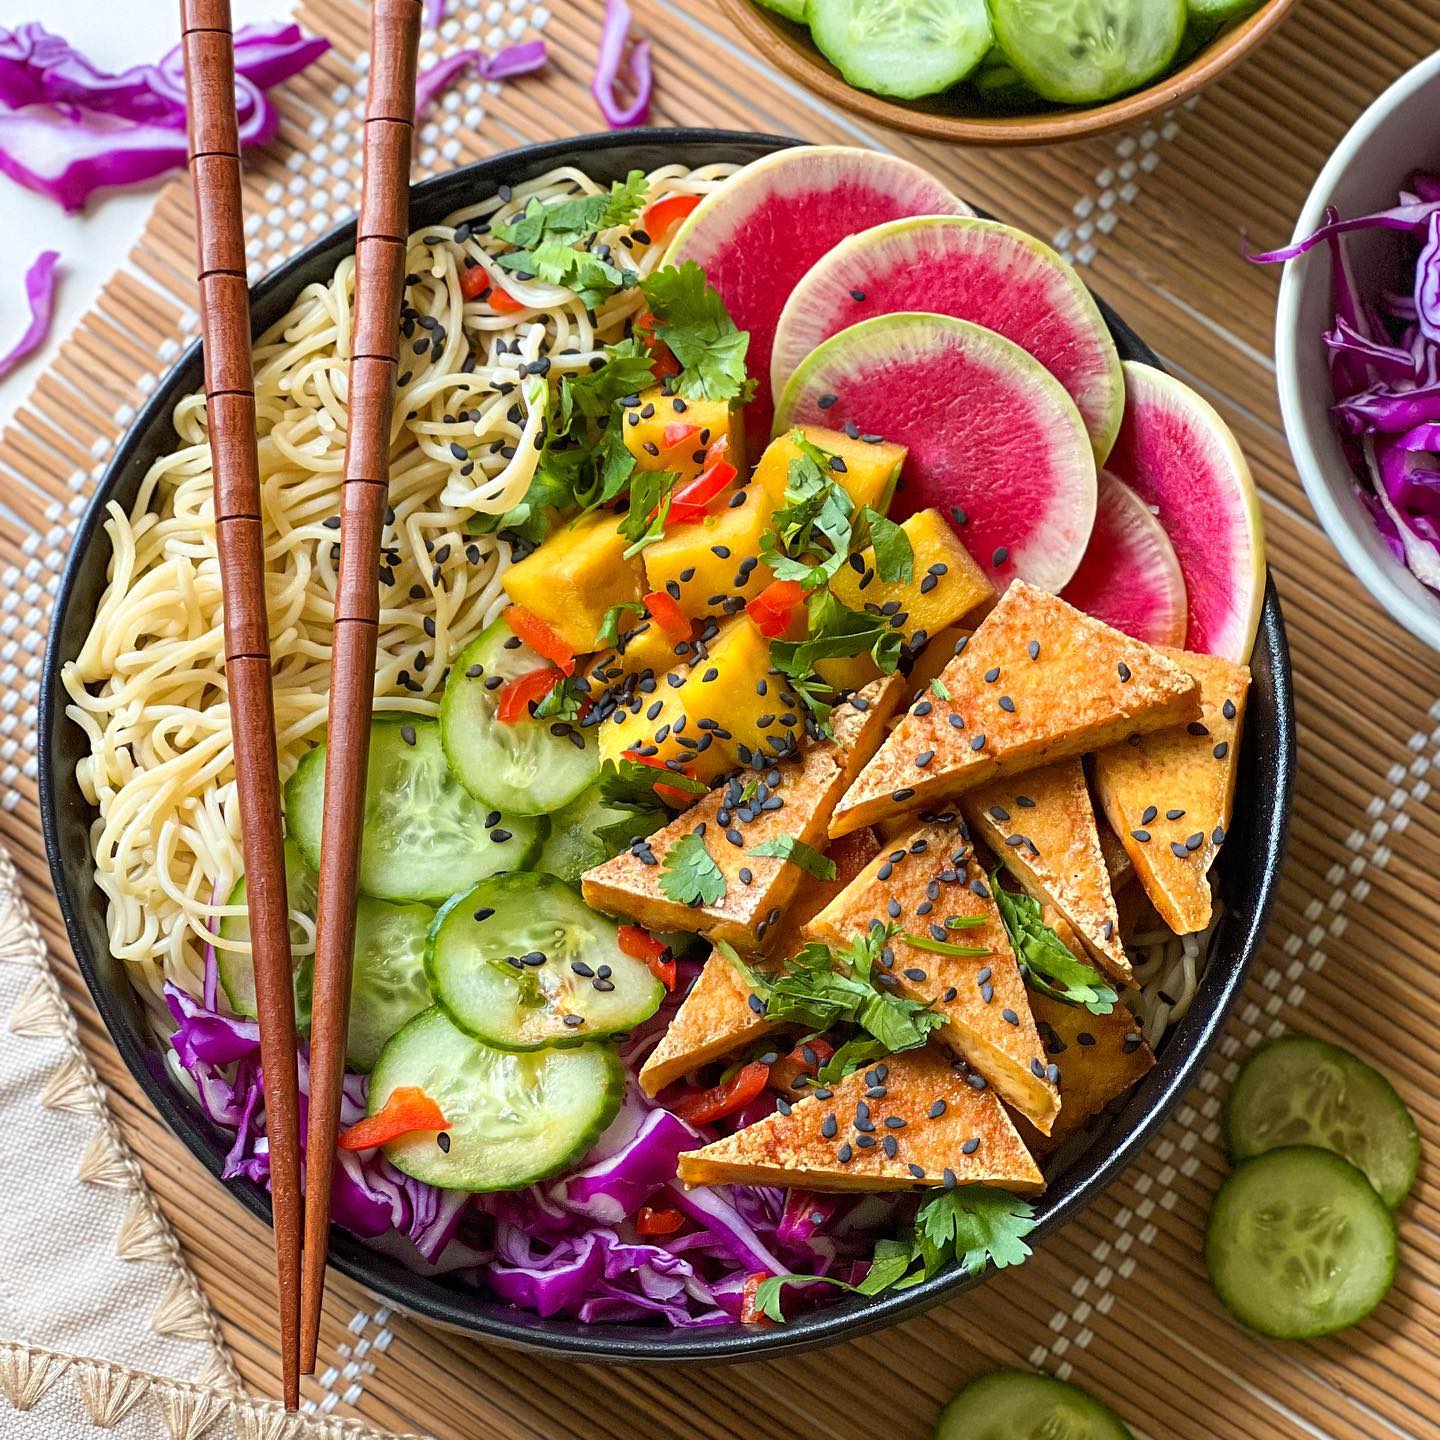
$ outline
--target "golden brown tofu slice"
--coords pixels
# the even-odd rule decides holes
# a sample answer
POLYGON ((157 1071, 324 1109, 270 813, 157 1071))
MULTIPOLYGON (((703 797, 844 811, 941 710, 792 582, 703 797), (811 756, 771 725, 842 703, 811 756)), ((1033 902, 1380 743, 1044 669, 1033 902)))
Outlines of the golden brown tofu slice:
POLYGON ((709 956, 698 978, 638 1074, 641 1086, 649 1095, 656 1094, 695 1067, 720 1058, 783 1027, 779 1023, 767 1019, 762 1008, 751 1003, 755 997, 740 970, 718 950, 709 956))
POLYGON ((1079 611, 1054 595, 1016 580, 939 678, 950 699, 931 694, 915 703, 836 808, 831 827, 832 836, 885 819, 888 813, 933 807, 1006 773, 1015 773, 1199 717, 1199 685, 1170 658, 1079 611))
POLYGON ((1127 1092, 1156 1062, 1132 1013, 1120 1003, 1110 1015, 1101 1016, 1037 993, 1032 996, 1032 1006, 1048 1060, 1060 1068, 1061 1111, 1049 1137, 1041 1136, 1022 1119, 1018 1127, 1036 1154, 1047 1153, 1079 1130, 1112 1101, 1127 1092))
POLYGON ((839 702, 831 712, 830 721, 835 742, 843 752, 847 783, 854 778, 877 749, 904 692, 904 679, 896 674, 874 681, 839 702))
POLYGON ((1123 844, 1106 818, 1101 815, 1097 820, 1100 847, 1109 878, 1112 892, 1116 893, 1134 877, 1134 867, 1123 844))
POLYGON ((1197 681, 1202 696, 1199 719, 1142 737, 1137 743, 1112 746, 1095 755, 1094 770, 1098 796, 1113 829, 1119 837, 1155 910, 1177 935, 1206 930, 1212 918, 1212 895, 1207 875, 1224 840, 1232 812, 1243 717, 1251 678, 1247 667, 1213 656, 1170 651, 1169 655, 1197 681))
POLYGON ((936 1046, 925 1046, 850 1075, 826 1092, 811 1095, 728 1137, 679 1156, 678 1176, 686 1185, 739 1184, 796 1186, 818 1191, 908 1190, 959 1184, 991 1184, 1021 1193, 1039 1193, 1044 1179, 992 1090, 972 1088, 966 1071, 936 1046))
POLYGON ((1097 821, 1080 758, 1071 758, 1016 777, 1007 777, 965 794, 961 803, 973 835, 987 845, 1036 901, 1054 906, 1074 932, 1084 951, 1104 972, 1123 985, 1133 984, 1133 973, 1120 938, 1119 918, 1102 852, 1097 821))
POLYGON ((810 934, 837 945, 868 931, 876 920, 901 927, 881 961, 899 993, 932 1005, 946 1020, 936 1034, 986 1079, 1000 1094, 1047 1134, 1060 1105, 1057 1090, 1047 1071, 1018 964, 986 879, 957 815, 950 813, 914 831, 906 842, 884 850, 810 925, 810 934), (905 934, 985 951, 976 957, 939 954, 906 942, 905 934), (945 924, 951 918, 980 922, 952 930, 945 924))
POLYGON ((825 848, 827 821, 852 769, 875 749, 897 692, 879 682, 836 710, 837 734, 844 733, 845 748, 833 740, 810 746, 798 756, 744 777, 735 775, 659 831, 581 876, 585 901, 606 913, 625 916, 650 929, 688 931, 727 941, 746 953, 763 949, 805 873, 796 863, 777 856, 755 856, 755 848, 789 835, 816 850, 825 848), (692 907, 665 894, 661 886, 667 854, 686 836, 697 833, 724 878, 724 892, 715 903, 692 907), (855 709, 855 698, 866 708, 855 709))

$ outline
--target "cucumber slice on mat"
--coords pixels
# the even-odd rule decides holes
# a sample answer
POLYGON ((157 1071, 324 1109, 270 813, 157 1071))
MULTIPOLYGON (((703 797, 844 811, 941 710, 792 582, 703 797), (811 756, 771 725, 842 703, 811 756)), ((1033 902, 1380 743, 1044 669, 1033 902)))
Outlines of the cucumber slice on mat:
POLYGON ((437 1007, 416 1016, 386 1044, 372 1073, 368 1093, 368 1113, 378 1114, 395 1088, 416 1085, 436 1101, 449 1126, 441 1135, 418 1134, 384 1146, 385 1156, 405 1174, 442 1188, 475 1191, 516 1190, 564 1171, 589 1150, 617 1113, 626 1087, 623 1069, 611 1048, 598 1044, 520 1054, 493 1049, 459 1032, 437 1007))
MULTIPOLYGON (((450 773, 436 720, 386 716, 372 721, 359 879, 360 890, 380 900, 438 903, 494 873, 526 869, 537 857, 546 829, 544 820, 500 814, 472 796, 450 773)), ((319 866, 326 747, 322 744, 305 756, 286 787, 285 804, 287 827, 312 869, 319 866)))
POLYGON ((1132 1440, 1131 1433, 1106 1407, 1078 1387, 1044 1374, 1010 1369, 986 1373, 966 1386, 942 1410, 935 1429, 935 1440, 1132 1440))
POLYGON ((1232 1159, 1237 1162, 1285 1145, 1311 1145, 1334 1151, 1362 1171, 1389 1207, 1397 1206, 1413 1186, 1420 1159, 1420 1137, 1412 1115, 1386 1078, 1346 1049, 1311 1037, 1288 1034, 1259 1049, 1244 1063, 1227 1096, 1223 1117, 1226 1140, 1232 1159))
POLYGON ((1388 1293, 1396 1270, 1397 1234, 1391 1212, 1361 1171, 1330 1151, 1305 1145, 1272 1150, 1241 1163, 1226 1181, 1213 1202, 1205 1239, 1205 1260, 1216 1294, 1242 1324, 1266 1336, 1283 1339, 1313 1338, 1330 1334, 1363 1320, 1388 1293))
POLYGON ((814 43, 852 86, 879 94, 915 99, 942 92, 967 77, 989 50, 993 36, 985 0, 809 0, 805 11, 814 43))
MULTIPOLYGON (((425 946, 435 910, 423 904, 395 904, 361 895, 357 905, 346 1063, 351 1070, 369 1071, 387 1039, 408 1020, 433 1004, 424 972, 425 946)), ((235 1013, 253 1018, 257 1013, 251 954, 217 946, 217 969, 222 986, 235 1013)), ((290 910, 314 919, 316 878, 293 840, 286 839, 287 887, 290 910)), ((298 1029, 308 1034, 311 1020, 313 980, 313 954, 295 955, 296 1018, 298 1029)), ((221 926, 221 939, 249 940, 248 920, 243 915, 226 917, 221 926)), ((243 877, 232 890, 230 905, 243 905, 247 895, 243 877)), ((292 945, 308 944, 305 931, 292 920, 292 945)))
POLYGON ((465 788, 480 800, 511 815, 547 814, 563 807, 594 781, 599 768, 598 751, 592 732, 566 723, 558 735, 551 727, 563 722, 525 718, 506 724, 496 718, 503 683, 547 666, 548 662, 517 639, 502 616, 463 650, 450 671, 441 705, 440 724, 445 751, 452 769, 465 788))
POLYGON ((1045 99, 1066 104, 1094 104, 1136 89, 1164 72, 1172 63, 1184 36, 1186 17, 1185 0, 990 0, 991 17, 998 42, 1023 80, 1045 99))
POLYGON ((457 896, 441 910, 431 931, 425 969, 438 1005, 458 1028, 487 1044, 509 1050, 531 1050, 550 1045, 570 1046, 625 1031, 656 1013, 665 988, 644 963, 619 949, 616 923, 592 910, 571 887, 546 874, 519 874, 494 877, 457 896))

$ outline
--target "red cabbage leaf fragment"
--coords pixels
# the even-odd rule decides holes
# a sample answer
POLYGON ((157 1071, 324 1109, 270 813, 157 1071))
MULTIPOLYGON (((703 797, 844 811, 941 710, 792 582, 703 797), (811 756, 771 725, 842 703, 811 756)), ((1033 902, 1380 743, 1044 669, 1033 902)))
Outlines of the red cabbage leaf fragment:
POLYGON ((45 251, 35 260, 26 273, 25 287, 31 317, 26 328, 14 345, 0 357, 0 380, 9 374, 18 364, 42 345, 48 335, 52 323, 56 285, 56 266, 59 260, 58 252, 45 251))
MULTIPOLYGON (((19 183, 56 200, 70 211, 78 211, 97 188, 137 184, 186 163, 184 58, 178 45, 154 65, 139 65, 114 75, 98 68, 64 39, 33 22, 11 30, 0 28, 0 170, 19 183)), ((265 92, 303 70, 329 48, 327 40, 304 36, 297 25, 243 26, 235 35, 237 118, 242 145, 267 144, 278 131, 279 113, 265 92)))
POLYGON ((652 84, 650 43, 648 39, 631 40, 629 33, 632 15, 626 0, 607 0, 605 15, 596 67, 591 85, 591 92, 608 126, 613 129, 633 127, 644 123, 648 113, 652 84), (622 66, 627 70, 631 98, 627 104, 619 96, 622 66))
POLYGON ((536 40, 504 48, 491 56, 479 48, 463 50, 448 56, 418 74, 416 88, 416 112, 423 112, 464 70, 473 68, 483 79, 498 81, 539 70, 547 63, 547 49, 544 40, 536 40))

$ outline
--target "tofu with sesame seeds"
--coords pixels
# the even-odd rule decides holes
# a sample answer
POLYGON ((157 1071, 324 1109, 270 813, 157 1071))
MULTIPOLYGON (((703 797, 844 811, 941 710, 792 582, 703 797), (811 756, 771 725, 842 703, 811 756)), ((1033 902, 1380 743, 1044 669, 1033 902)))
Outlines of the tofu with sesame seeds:
POLYGON ((749 853, 766 842, 790 836, 815 849, 825 848, 827 820, 854 767, 874 750, 899 688, 879 681, 859 697, 865 705, 858 723, 843 725, 846 747, 833 740, 807 746, 796 756, 746 774, 735 775, 649 838, 645 850, 627 850, 582 875, 581 886, 586 902, 607 913, 624 916, 653 931, 683 930, 730 942, 745 953, 765 949, 806 872, 792 861, 749 853), (725 880, 725 893, 712 905, 688 906, 665 895, 660 885, 666 855, 684 836, 698 832, 725 880))
POLYGON ((1022 1118, 1017 1127, 1035 1154, 1045 1155, 1074 1134, 1115 1099, 1125 1094, 1154 1066, 1155 1058, 1133 1014, 1121 1003, 1108 1015, 1098 1015, 1038 993, 1032 995, 1032 1007, 1047 1059, 1060 1069, 1061 1112, 1048 1137, 1041 1135, 1022 1118))
POLYGON ((679 1156, 678 1177, 686 1186, 731 1184, 795 1186, 815 1191, 894 1191, 986 1183, 1029 1195, 1044 1189, 1042 1174, 992 1090, 973 1088, 964 1070, 938 1047, 926 1045, 847 1076, 829 1090, 811 1091, 806 1097, 725 1138, 679 1156))
POLYGON ((869 824, 881 824, 892 814, 933 807, 1004 774, 1013 774, 1199 717, 1199 684, 1169 657, 1079 611, 1054 595, 1018 580, 1013 582, 964 648, 942 671, 940 679, 951 699, 916 702, 838 805, 830 827, 832 836, 869 824))
POLYGON ((913 831, 904 842, 883 850, 807 928, 811 936, 837 946, 868 932, 875 921, 900 927, 883 954, 877 975, 889 975, 894 992, 932 1005, 946 1019, 936 1037, 961 1056, 1009 1102, 1047 1134, 1059 1109, 1059 1095, 1047 1074, 1024 983, 1001 916, 957 814, 949 812, 913 831), (925 942, 977 949, 978 955, 945 954, 924 948, 925 942), (922 944, 909 943, 905 935, 918 936, 922 944))
POLYGON ((1218 657, 1172 650, 1164 652, 1196 680, 1202 703, 1198 718, 1143 737, 1136 743, 1109 747, 1095 756, 1094 769, 1098 797, 1152 905, 1171 930, 1180 935, 1201 931, 1210 925, 1214 905, 1207 875, 1225 838, 1233 806, 1242 723, 1250 682, 1249 668, 1218 657))
POLYGON ((1121 986, 1133 984, 1133 972, 1120 937, 1120 923, 1101 846, 1099 829, 1081 759, 1073 758, 1020 775, 996 781, 962 796, 962 807, 974 837, 984 842, 1029 894, 1043 904, 1052 905, 1068 923, 1085 955, 1121 986))

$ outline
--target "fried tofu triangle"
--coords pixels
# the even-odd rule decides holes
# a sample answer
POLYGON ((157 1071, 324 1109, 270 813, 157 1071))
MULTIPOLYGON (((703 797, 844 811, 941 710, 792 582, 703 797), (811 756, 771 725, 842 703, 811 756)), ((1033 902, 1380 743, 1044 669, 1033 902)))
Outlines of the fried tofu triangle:
POLYGON ((1196 720, 1142 737, 1137 743, 1110 747, 1095 756, 1095 776, 1098 795, 1109 821, 1121 839, 1150 902, 1168 926, 1179 935, 1207 929, 1214 911, 1208 873, 1224 840, 1231 819, 1243 717, 1250 681, 1248 668, 1215 656, 1167 651, 1200 684, 1201 714, 1196 720))
POLYGON ((973 834, 986 844, 1033 898, 1056 909, 1070 925, 1086 955, 1108 975, 1123 985, 1133 984, 1133 972, 1120 939, 1120 925, 1093 805, 1080 758, 1073 758, 1018 776, 1006 778, 966 794, 961 802, 973 834))
POLYGON ((938 683, 949 699, 935 692, 917 700, 836 807, 829 827, 832 837, 897 814, 932 807, 1004 774, 1016 773, 1199 717, 1199 686, 1173 659, 1079 611, 1054 595, 1017 580, 1013 582, 965 647, 942 671, 938 683))
POLYGON ((935 1036, 961 1056, 1009 1102, 1047 1134, 1059 1108, 1059 1095, 1046 1069, 1025 986, 1004 923, 957 814, 949 810, 913 832, 906 840, 887 847, 810 923, 810 934, 833 945, 845 944, 877 922, 900 927, 880 961, 895 993, 932 1005, 946 1020, 935 1036), (905 940, 908 933, 922 941, 983 950, 981 955, 941 954, 905 940), (946 926, 953 919, 963 922, 961 929, 946 926))
POLYGON ((805 874, 798 865, 781 857, 752 855, 757 846, 788 836, 818 850, 825 848, 827 819, 854 770, 874 751, 900 693, 901 682, 894 676, 878 681, 836 707, 834 721, 837 739, 809 746, 798 757, 779 761, 754 775, 756 793, 746 800, 743 777, 733 777, 656 833, 582 875, 581 888, 586 902, 602 912, 628 917, 652 930, 684 930, 727 941, 746 953, 763 949, 805 874), (712 904, 693 907, 666 895, 661 885, 666 855, 682 838, 697 833, 724 877, 724 894, 712 904))
POLYGON ((794 1104, 787 1115, 779 1111, 728 1137, 679 1156, 678 1176, 686 1185, 739 1184, 796 1186, 818 1191, 907 1190, 961 1184, 991 1184, 1021 1193, 1039 1193, 1044 1179, 992 1090, 973 1089, 965 1070, 934 1045, 890 1057, 794 1104))

